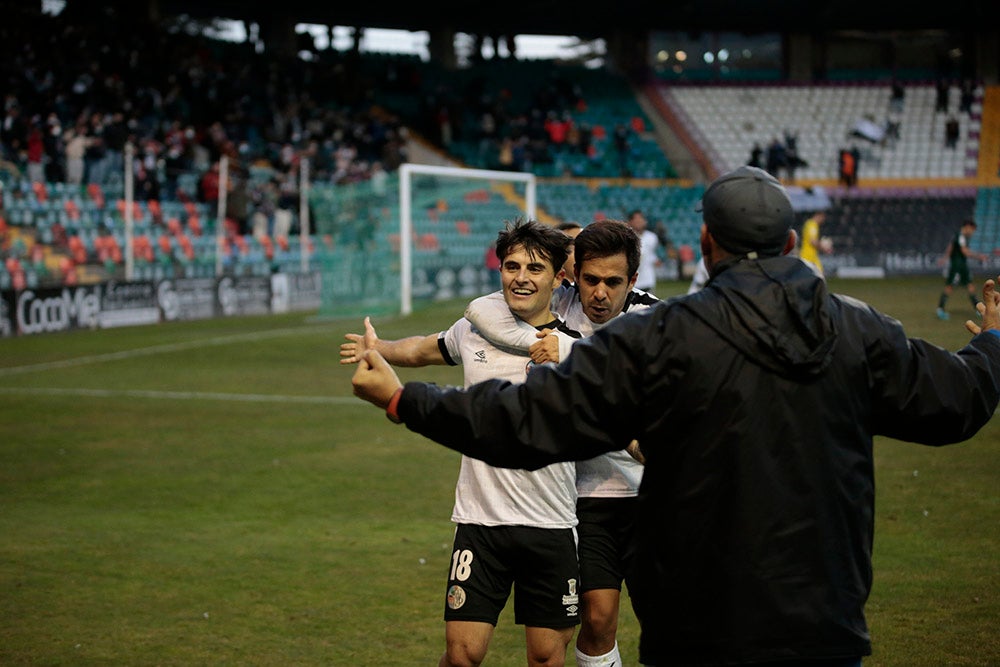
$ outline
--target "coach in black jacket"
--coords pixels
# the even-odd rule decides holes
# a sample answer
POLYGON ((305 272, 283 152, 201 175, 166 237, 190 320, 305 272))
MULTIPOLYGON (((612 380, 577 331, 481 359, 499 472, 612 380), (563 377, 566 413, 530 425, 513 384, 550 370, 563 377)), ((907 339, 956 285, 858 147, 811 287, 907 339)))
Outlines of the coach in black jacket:
POLYGON ((906 336, 899 322, 854 299, 827 293, 825 282, 797 258, 786 256, 795 243, 791 203, 780 183, 759 168, 742 167, 717 179, 703 196, 702 250, 713 277, 702 291, 620 317, 581 343, 559 367, 534 369, 523 386, 490 381, 464 390, 410 382, 403 389, 391 368, 378 355, 369 355, 354 374, 355 394, 380 406, 409 428, 451 448, 498 466, 537 468, 558 460, 583 459, 639 441, 646 459, 637 526, 637 588, 629 591, 641 625, 640 660, 645 665, 774 664, 785 665, 858 665, 871 648, 863 608, 870 589, 874 498, 873 435, 880 435, 934 446, 968 440, 991 418, 1000 398, 1000 296, 991 280, 983 286, 982 327, 966 323, 975 338, 957 354, 906 336))

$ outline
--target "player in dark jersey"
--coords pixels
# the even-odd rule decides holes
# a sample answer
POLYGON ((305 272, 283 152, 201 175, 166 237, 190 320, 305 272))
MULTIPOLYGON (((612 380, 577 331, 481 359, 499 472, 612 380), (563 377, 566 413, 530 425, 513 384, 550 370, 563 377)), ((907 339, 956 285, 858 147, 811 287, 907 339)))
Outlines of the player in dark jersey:
POLYGON ((962 226, 952 239, 945 251, 943 260, 948 263, 945 275, 945 285, 940 295, 936 313, 940 320, 949 320, 949 314, 946 309, 946 305, 955 285, 966 286, 972 307, 975 312, 977 302, 976 287, 973 283, 968 262, 968 257, 973 257, 985 262, 987 258, 986 254, 974 252, 969 246, 969 242, 977 227, 975 220, 967 217, 963 222, 962 226))

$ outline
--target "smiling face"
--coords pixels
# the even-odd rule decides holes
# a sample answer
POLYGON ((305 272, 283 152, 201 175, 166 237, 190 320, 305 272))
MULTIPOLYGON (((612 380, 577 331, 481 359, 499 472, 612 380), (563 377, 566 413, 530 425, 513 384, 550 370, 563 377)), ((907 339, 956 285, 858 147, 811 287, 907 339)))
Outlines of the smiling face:
POLYGON ((544 258, 537 253, 531 254, 525 250, 524 246, 518 245, 511 250, 503 260, 501 268, 501 278, 505 300, 512 312, 521 319, 535 327, 551 322, 552 316, 550 307, 553 291, 561 282, 564 275, 562 270, 556 271, 549 259, 544 258))
POLYGON ((580 264, 576 278, 581 304, 585 315, 596 324, 603 324, 621 313, 627 298, 635 284, 637 273, 629 277, 627 256, 623 253, 603 257, 587 259, 580 264))

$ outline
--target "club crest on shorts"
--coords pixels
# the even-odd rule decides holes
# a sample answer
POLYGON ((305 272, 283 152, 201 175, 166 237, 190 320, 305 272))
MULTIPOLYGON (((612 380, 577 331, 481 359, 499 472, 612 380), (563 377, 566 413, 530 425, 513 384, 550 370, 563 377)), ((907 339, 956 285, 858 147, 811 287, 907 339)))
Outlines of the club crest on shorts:
POLYGON ((567 594, 562 597, 562 604, 566 607, 567 615, 570 616, 576 616, 579 608, 579 597, 577 591, 577 579, 569 579, 567 582, 567 594))
POLYGON ((457 585, 454 585, 449 588, 447 595, 447 604, 450 609, 455 610, 459 609, 465 604, 467 596, 463 588, 457 585))

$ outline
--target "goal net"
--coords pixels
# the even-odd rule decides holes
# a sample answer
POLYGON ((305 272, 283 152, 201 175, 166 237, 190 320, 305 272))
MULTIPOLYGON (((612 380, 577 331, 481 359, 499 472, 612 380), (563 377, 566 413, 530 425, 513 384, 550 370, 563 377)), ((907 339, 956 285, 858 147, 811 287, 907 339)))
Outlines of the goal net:
POLYGON ((322 274, 322 296, 319 317, 345 317, 369 314, 410 313, 425 303, 459 297, 474 297, 500 288, 498 273, 487 267, 487 258, 498 233, 510 220, 536 218, 536 180, 534 174, 411 164, 404 164, 384 181, 370 181, 345 185, 312 185, 311 195, 312 217, 317 239, 315 260, 322 274))

